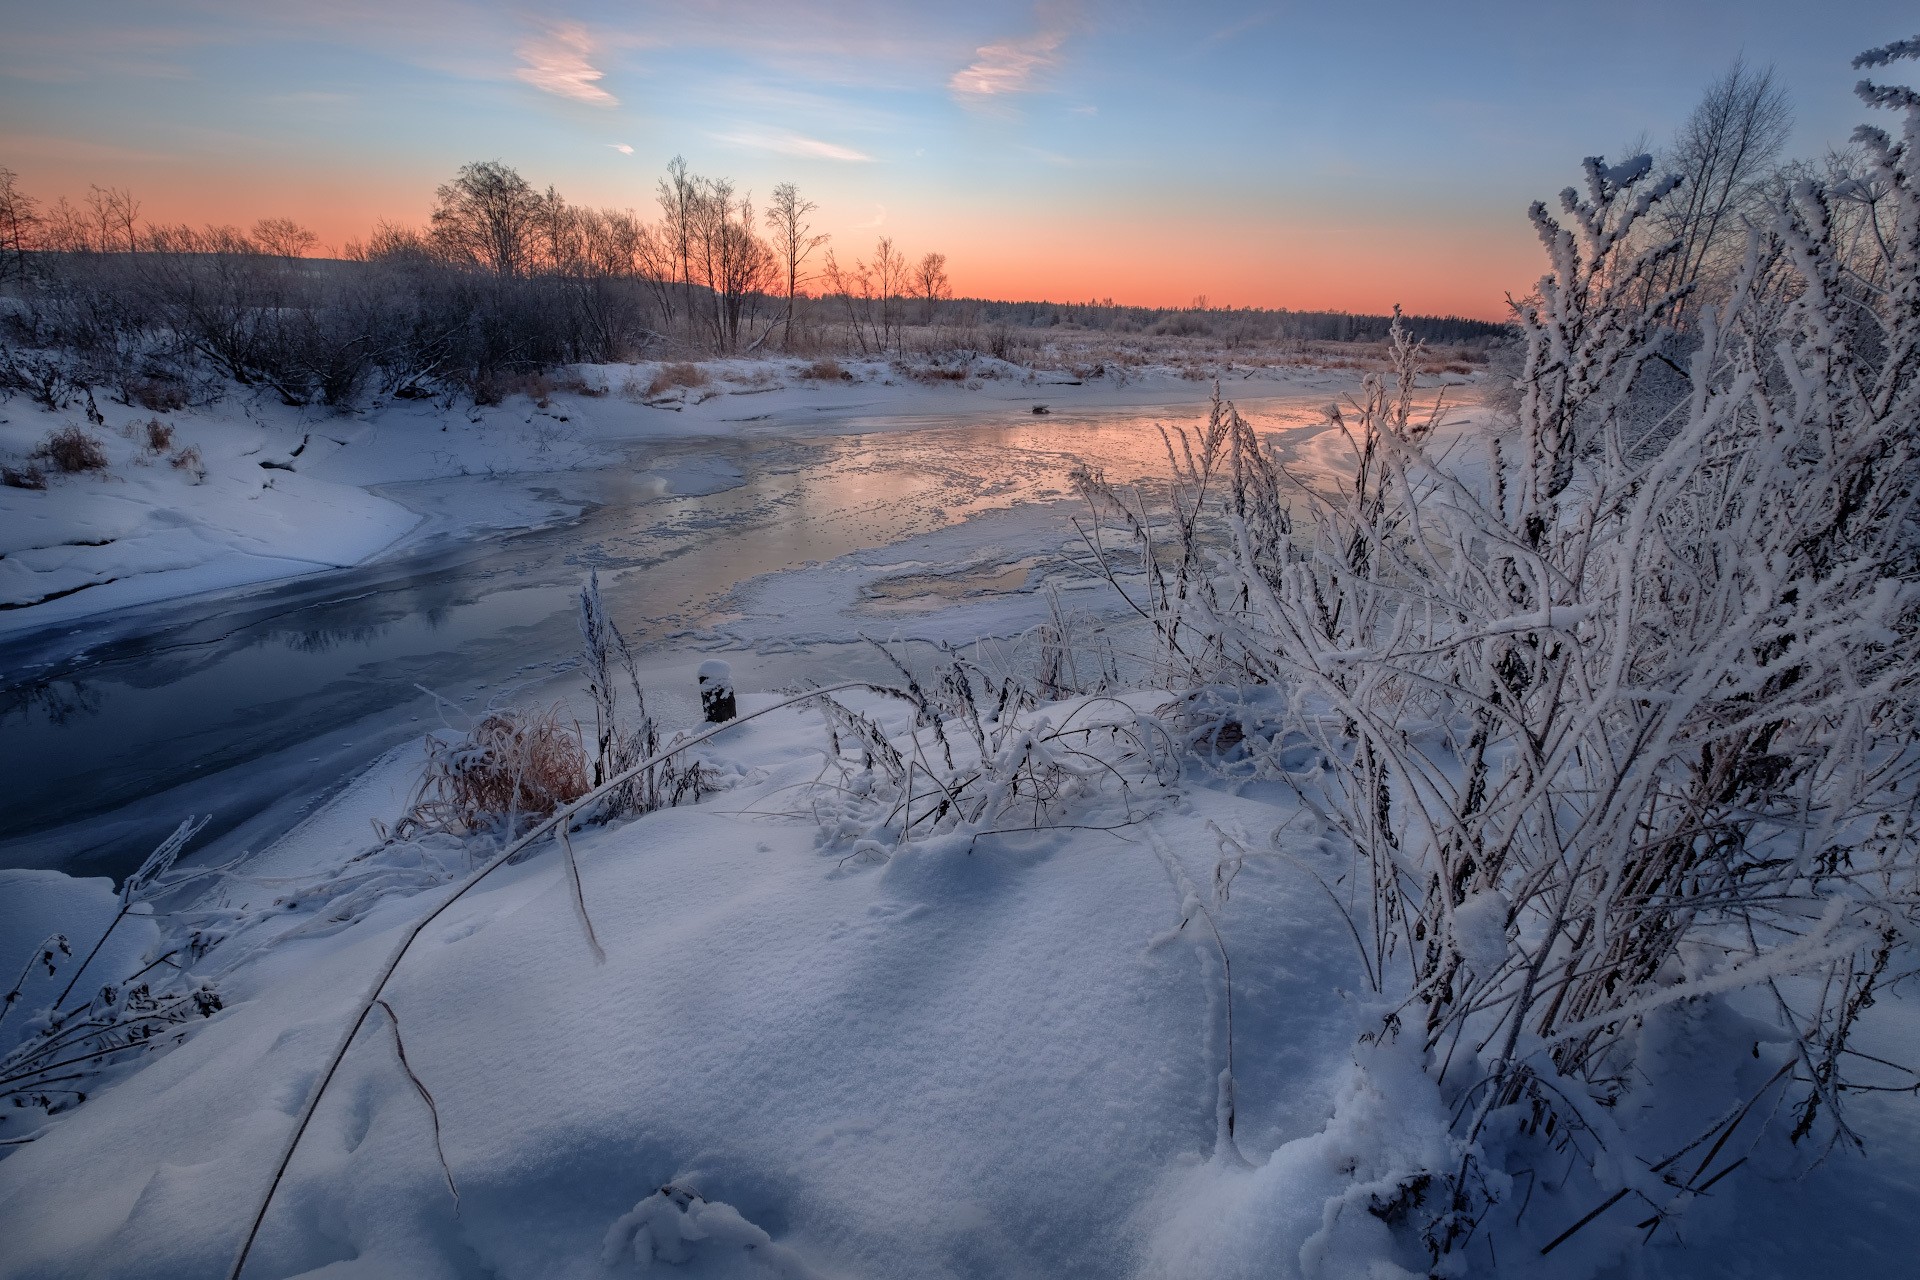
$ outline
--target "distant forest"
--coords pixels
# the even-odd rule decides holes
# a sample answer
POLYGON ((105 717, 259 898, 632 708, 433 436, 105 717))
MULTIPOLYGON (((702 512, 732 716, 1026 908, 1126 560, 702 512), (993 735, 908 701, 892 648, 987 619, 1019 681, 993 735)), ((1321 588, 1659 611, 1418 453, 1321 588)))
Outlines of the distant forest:
MULTIPOLYGON (((1296 311, 1287 309, 1209 308, 1202 303, 1190 308, 1155 308, 1121 305, 1108 300, 1095 303, 1010 302, 985 299, 960 299, 955 304, 972 308, 981 323, 1037 328, 1067 326, 1118 333, 1207 337, 1246 341, 1380 341, 1386 338, 1393 317, 1333 311, 1296 311)), ((1402 316, 1402 327, 1418 341, 1458 343, 1501 338, 1512 334, 1512 326, 1458 316, 1402 316)))
MULTIPOLYGON (((814 204, 783 183, 759 206, 727 180, 702 177, 676 159, 654 193, 657 215, 576 205, 496 161, 469 163, 439 188, 424 225, 376 224, 367 240, 329 251, 295 218, 265 218, 252 227, 163 225, 144 218, 134 192, 95 186, 81 202, 38 200, 0 167, 0 385, 54 404, 83 386, 108 385, 146 404, 205 397, 224 381, 273 387, 290 403, 356 404, 364 395, 463 392, 488 400, 513 381, 567 364, 765 354, 883 358, 984 354, 1018 360, 1033 353, 1020 335, 1062 329, 1235 344, 1377 341, 1386 337, 1390 316, 1280 310, 1148 307, 954 298, 943 253, 909 255, 881 236, 865 257, 843 256, 813 224, 814 204)), ((1454 317, 1415 317, 1404 323, 1415 338, 1458 345, 1499 338, 1506 326, 1454 317)))

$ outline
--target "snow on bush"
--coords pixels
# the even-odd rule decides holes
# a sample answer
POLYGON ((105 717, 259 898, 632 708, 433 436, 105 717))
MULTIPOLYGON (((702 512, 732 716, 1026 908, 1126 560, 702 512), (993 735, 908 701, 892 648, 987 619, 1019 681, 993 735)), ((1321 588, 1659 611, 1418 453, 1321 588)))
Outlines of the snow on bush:
POLYGON ((1652 287, 1672 244, 1638 248, 1644 218, 1675 187, 1642 157, 1618 166, 1587 160, 1584 186, 1531 213, 1552 267, 1518 317, 1526 342, 1516 432, 1470 463, 1438 442, 1439 410, 1416 406, 1417 347, 1395 328, 1394 369, 1331 419, 1353 447, 1353 482, 1332 492, 1288 473, 1228 403, 1197 436, 1168 442, 1176 473, 1169 519, 1083 475, 1096 518, 1087 543, 1104 565, 1103 526, 1138 543, 1163 662, 1180 680, 1209 685, 1193 712, 1234 728, 1258 774, 1283 781, 1343 836, 1365 895, 1349 911, 1354 937, 1386 1010, 1374 1035, 1417 1056, 1447 1117, 1453 1148, 1404 1159, 1376 1212, 1450 1275, 1488 1234, 1494 1205, 1531 1253, 1549 1253, 1581 1235, 1657 1230, 1781 1135, 1814 1156, 1865 1142, 1847 1121, 1851 1091, 1913 1086, 1912 1072, 1851 1051, 1863 1013, 1913 961, 1920 879, 1915 839, 1920 537, 1914 504, 1920 449, 1920 95, 1863 84, 1863 98, 1905 111, 1902 140, 1863 128, 1872 177, 1841 192, 1799 181, 1752 237, 1740 276, 1679 343, 1668 322, 1686 294, 1652 287), (1636 383, 1644 365, 1691 346, 1686 398, 1649 421, 1636 383), (1839 201, 1868 202, 1874 262, 1849 262, 1832 229, 1839 201), (1684 1056, 1668 1051, 1679 1024, 1700 1038, 1684 1056), (1304 739, 1317 750, 1314 769, 1281 748, 1304 739))
POLYGON ((915 839, 940 837, 940 848, 969 852, 981 838, 1063 828, 1116 830, 1139 822, 1181 773, 1174 738, 1158 717, 1117 696, 1074 697, 1037 708, 1032 688, 1005 677, 996 681, 977 665, 951 652, 926 689, 912 671, 883 649, 899 665, 902 687, 871 690, 907 703, 913 719, 903 734, 879 717, 823 696, 817 702, 827 721, 828 746, 820 780, 810 790, 808 804, 823 846, 845 845, 848 859, 883 861, 915 839))
POLYGON ((83 1103, 104 1071, 128 1063, 171 1037, 174 1027, 211 1016, 223 1003, 212 982, 185 973, 210 944, 198 930, 171 937, 156 927, 151 902, 200 874, 174 871, 174 861, 205 822, 183 821, 114 893, 104 880, 76 880, 46 871, 0 871, 0 946, 43 937, 20 954, 0 953, 0 965, 22 964, 18 977, 0 1000, 0 1102, 10 1114, 0 1114, 0 1149, 33 1140, 35 1123, 83 1103))

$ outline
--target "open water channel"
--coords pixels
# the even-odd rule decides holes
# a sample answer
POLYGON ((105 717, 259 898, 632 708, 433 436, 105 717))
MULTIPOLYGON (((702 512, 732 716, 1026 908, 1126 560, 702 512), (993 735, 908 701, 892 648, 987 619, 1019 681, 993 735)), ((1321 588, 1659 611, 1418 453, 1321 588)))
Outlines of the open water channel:
MULTIPOLYGON (((577 649, 576 595, 590 567, 598 567, 606 603, 667 693, 689 702, 696 647, 713 649, 738 585, 1033 507, 1034 546, 1005 550, 1006 571, 986 575, 986 590, 1031 591, 1072 533, 1067 514, 1071 468, 1089 464, 1121 483, 1164 476, 1167 458, 1157 424, 1197 424, 1206 408, 1197 404, 1031 414, 1016 407, 966 417, 754 423, 737 435, 637 447, 623 465, 555 476, 435 481, 383 490, 402 502, 484 501, 489 484, 542 490, 579 516, 529 531, 417 546, 357 567, 51 627, 0 641, 0 864, 122 876, 185 814, 214 815, 203 840, 256 848, 393 746, 438 724, 451 708, 472 710, 496 699, 538 697, 577 649), (639 477, 680 460, 724 460, 744 477, 737 486, 702 496, 669 496, 639 477)), ((875 655, 822 633, 801 591, 791 623, 807 642, 781 645, 765 628, 733 657, 742 688, 767 688, 866 672, 875 655)), ((1325 391, 1241 402, 1243 413, 1290 449, 1314 449, 1325 391)), ((938 610, 940 564, 916 564, 913 591, 875 592, 898 616, 900 597, 938 610)))

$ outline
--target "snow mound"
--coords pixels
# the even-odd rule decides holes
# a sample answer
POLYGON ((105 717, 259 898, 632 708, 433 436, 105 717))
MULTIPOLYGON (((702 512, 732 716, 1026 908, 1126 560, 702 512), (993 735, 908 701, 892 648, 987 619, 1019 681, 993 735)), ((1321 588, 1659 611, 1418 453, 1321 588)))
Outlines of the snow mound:
POLYGON ((631 1261, 643 1272, 659 1262, 679 1268, 679 1275, 707 1280, 819 1280, 822 1274, 808 1267, 793 1251, 775 1243, 765 1231, 745 1219, 733 1205, 711 1201, 671 1184, 641 1201, 610 1227, 602 1251, 602 1263, 612 1268, 631 1261))

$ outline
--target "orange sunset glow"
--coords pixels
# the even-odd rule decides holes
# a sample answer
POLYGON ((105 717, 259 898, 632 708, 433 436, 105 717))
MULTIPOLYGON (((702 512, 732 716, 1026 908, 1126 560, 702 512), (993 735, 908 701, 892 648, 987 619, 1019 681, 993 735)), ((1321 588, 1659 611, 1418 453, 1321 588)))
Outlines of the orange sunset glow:
MULTIPOLYGON (((655 182, 672 155, 761 197, 783 180, 801 186, 842 255, 864 254, 879 234, 912 252, 945 252, 960 295, 1184 306, 1199 294, 1220 305, 1379 312, 1398 302, 1414 311, 1504 319, 1508 292, 1526 292, 1539 269, 1524 206, 1564 186, 1581 155, 1618 148, 1656 114, 1539 103, 1552 72, 1526 59, 1490 77, 1488 47, 1415 8, 1351 67, 1315 53, 1342 46, 1340 19, 1293 20, 1266 10, 1143 10, 1110 22, 1094 8, 977 9, 969 19, 743 5, 669 15, 580 14, 538 23, 462 0, 391 7, 351 4, 298 14, 281 6, 219 6, 173 24, 154 6, 129 7, 125 25, 69 27, 50 10, 27 15, 0 55, 6 77, 0 155, 30 192, 78 200, 92 184, 132 189, 151 221, 247 225, 261 217, 295 217, 335 251, 366 238, 376 222, 422 223, 437 185, 468 160, 500 159, 577 203, 652 212, 655 182), (1481 159, 1471 171, 1436 140, 1446 132, 1481 159), (1444 74, 1398 74, 1437 57, 1444 74)), ((1844 96, 1823 86, 1800 113, 1809 135, 1845 109, 1844 96)), ((1839 55, 1799 43, 1766 52, 1799 72, 1839 55)), ((1681 101, 1687 89, 1656 76, 1657 51, 1645 71, 1654 92, 1681 101)), ((1556 27, 1513 33, 1549 48, 1556 27)))

